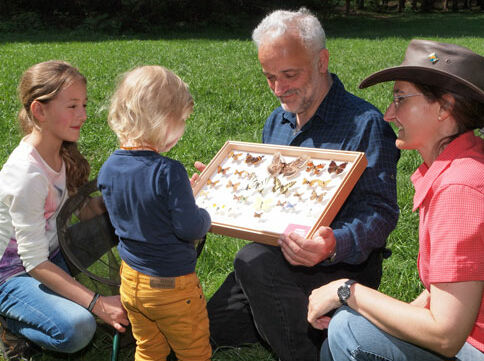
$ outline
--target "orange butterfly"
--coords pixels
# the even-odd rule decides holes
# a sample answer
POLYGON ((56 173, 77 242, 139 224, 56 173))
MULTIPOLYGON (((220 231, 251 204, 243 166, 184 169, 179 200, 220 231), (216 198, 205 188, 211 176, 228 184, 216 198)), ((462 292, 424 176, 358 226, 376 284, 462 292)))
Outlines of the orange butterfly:
POLYGON ((306 172, 311 172, 311 174, 318 175, 323 168, 324 168, 324 164, 321 164, 323 163, 317 165, 312 162, 308 162, 307 165, 306 172))
POLYGON ((208 179, 206 183, 208 185, 212 186, 212 187, 216 186, 216 185, 219 181, 220 180, 214 181, 213 181, 210 179, 208 179))
POLYGON ((238 160, 239 156, 243 155, 241 154, 243 153, 235 153, 232 151, 228 154, 228 158, 229 157, 235 160, 236 161, 238 160))
POLYGON ((248 152, 245 161, 248 164, 252 164, 254 165, 258 163, 263 159, 264 155, 257 156, 255 157, 253 156, 249 153, 248 152))
POLYGON ((230 167, 224 168, 223 168, 219 165, 217 168, 217 173, 221 173, 225 175, 227 171, 228 169, 229 171, 230 167))
POLYGON ((235 192, 240 184, 240 181, 239 183, 235 183, 235 185, 230 179, 227 183, 226 187, 228 187, 226 188, 232 187, 233 191, 235 192))
POLYGON ((241 171, 235 170, 234 174, 236 175, 240 175, 238 176, 243 177, 245 173, 246 175, 247 173, 247 171, 243 170, 241 171))

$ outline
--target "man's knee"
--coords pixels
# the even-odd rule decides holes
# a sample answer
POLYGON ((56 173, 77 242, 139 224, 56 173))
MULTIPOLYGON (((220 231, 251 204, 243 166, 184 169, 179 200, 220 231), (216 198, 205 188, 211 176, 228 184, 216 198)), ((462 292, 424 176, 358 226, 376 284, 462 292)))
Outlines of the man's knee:
MULTIPOLYGON (((257 243, 250 243, 243 247, 236 255, 234 262, 234 268, 236 276, 239 280, 249 279, 255 281, 252 277, 260 277, 261 273, 266 270, 269 265, 273 266, 276 258, 275 250, 273 246, 269 246, 257 243)), ((280 252, 279 249, 276 250, 280 252)))

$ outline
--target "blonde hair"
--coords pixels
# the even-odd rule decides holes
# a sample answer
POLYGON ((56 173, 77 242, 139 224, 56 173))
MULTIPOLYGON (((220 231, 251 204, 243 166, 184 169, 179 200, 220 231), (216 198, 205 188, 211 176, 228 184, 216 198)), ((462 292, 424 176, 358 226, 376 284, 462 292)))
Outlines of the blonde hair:
MULTIPOLYGON (((60 92, 71 85, 76 81, 81 81, 87 85, 87 79, 74 67, 66 62, 53 60, 36 64, 25 71, 22 76, 18 88, 18 94, 22 107, 18 114, 18 119, 24 135, 30 134, 35 126, 38 130, 39 126, 31 111, 31 104, 35 101, 43 103, 47 103, 54 99, 60 92)), ((64 141, 61 147, 60 153, 66 166, 66 184, 69 194, 75 193, 80 186, 87 182, 90 170, 89 164, 79 151, 76 142, 70 142, 64 141)))
POLYGON ((185 120, 192 112, 194 103, 187 85, 176 75, 171 71, 161 66, 142 66, 125 73, 118 85, 112 98, 108 116, 108 124, 117 136, 121 144, 129 143, 135 146, 150 145, 162 149, 173 140, 175 135, 185 124, 185 120))

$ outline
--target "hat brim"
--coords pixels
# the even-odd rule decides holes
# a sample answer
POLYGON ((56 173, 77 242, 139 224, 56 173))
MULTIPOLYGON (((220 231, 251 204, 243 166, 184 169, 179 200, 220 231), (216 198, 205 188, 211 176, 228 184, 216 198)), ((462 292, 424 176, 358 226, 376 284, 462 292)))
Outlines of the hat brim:
POLYGON ((399 80, 439 87, 444 89, 466 97, 470 97, 484 103, 484 91, 473 84, 459 77, 453 76, 448 73, 426 67, 416 66, 397 66, 381 70, 372 74, 366 78, 360 83, 359 88, 362 89, 379 83, 399 80))

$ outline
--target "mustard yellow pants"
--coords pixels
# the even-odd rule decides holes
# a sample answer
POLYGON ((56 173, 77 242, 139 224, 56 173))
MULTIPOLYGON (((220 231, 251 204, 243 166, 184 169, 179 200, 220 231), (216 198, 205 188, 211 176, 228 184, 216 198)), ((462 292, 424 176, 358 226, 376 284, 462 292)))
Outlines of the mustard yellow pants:
POLYGON ((143 274, 131 268, 124 261, 121 266, 121 285, 120 289, 121 301, 127 312, 132 328, 133 335, 136 340, 136 346, 135 361, 166 360, 172 348, 179 361, 203 361, 210 360, 212 351, 209 341, 209 324, 205 298, 198 278, 195 273, 177 277, 154 277, 143 274))

